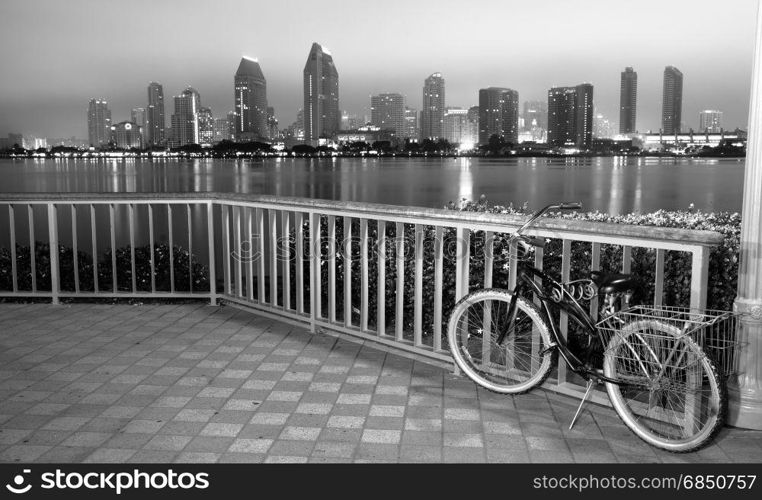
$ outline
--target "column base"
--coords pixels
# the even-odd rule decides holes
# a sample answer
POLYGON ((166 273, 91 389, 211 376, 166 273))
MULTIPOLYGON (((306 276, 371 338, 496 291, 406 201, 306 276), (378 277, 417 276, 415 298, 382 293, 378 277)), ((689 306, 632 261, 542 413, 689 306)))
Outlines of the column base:
POLYGON ((756 394, 742 394, 741 390, 736 386, 728 386, 728 413, 727 424, 731 426, 745 429, 762 430, 762 403, 756 394))

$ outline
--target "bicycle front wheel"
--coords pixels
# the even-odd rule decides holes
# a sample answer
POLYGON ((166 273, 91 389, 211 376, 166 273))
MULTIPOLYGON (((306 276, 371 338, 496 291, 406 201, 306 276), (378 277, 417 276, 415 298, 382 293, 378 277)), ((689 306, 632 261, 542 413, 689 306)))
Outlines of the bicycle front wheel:
POLYGON ((550 372, 552 353, 547 349, 551 344, 549 329, 538 308, 522 297, 517 297, 517 310, 515 321, 511 322, 508 312, 513 295, 505 290, 488 289, 475 292, 465 297, 455 305, 448 323, 448 339, 451 352, 456 363, 467 376, 486 389, 503 394, 516 394, 525 392, 542 383, 550 372))
POLYGON ((727 400, 725 386, 713 362, 693 339, 683 333, 675 326, 656 320, 639 320, 625 325, 610 341, 604 356, 604 375, 621 383, 606 383, 608 394, 615 409, 625 424, 640 438, 651 445, 673 452, 686 452, 698 449, 710 442, 724 423, 727 400))

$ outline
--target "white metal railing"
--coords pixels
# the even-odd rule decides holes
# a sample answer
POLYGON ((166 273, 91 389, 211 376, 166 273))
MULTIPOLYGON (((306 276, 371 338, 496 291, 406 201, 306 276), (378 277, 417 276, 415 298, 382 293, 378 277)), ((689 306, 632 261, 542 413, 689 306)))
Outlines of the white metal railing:
MULTIPOLYGON (((383 343, 441 361, 449 362, 444 330, 450 305, 475 287, 489 287, 506 262, 492 252, 495 239, 518 228, 525 218, 517 216, 280 197, 209 193, 159 194, 0 194, 0 228, 7 227, 7 240, 0 239, 0 248, 9 247, 10 269, 0 269, 12 278, 0 297, 50 297, 55 304, 60 298, 99 297, 145 297, 204 298, 214 304, 222 300, 295 321, 314 329, 323 328, 383 343), (48 242, 49 285, 42 289, 37 283, 41 268, 34 242, 48 242), (157 250, 163 243, 168 252, 169 283, 162 288, 157 285, 157 250), (29 287, 22 287, 19 266, 24 241, 30 243, 28 272, 33 278, 29 287), (194 287, 193 253, 208 270, 209 287, 194 287), (63 272, 60 247, 64 239, 72 250, 71 272, 63 272), (92 286, 85 287, 80 270, 84 260, 92 263, 92 286), (129 272, 118 269, 118 248, 129 249, 129 272), (142 244, 149 249, 148 270, 138 271, 147 264, 135 256, 142 244), (474 236, 480 239, 481 254, 470 255, 474 236), (188 253, 188 263, 178 263, 177 250, 188 253), (112 278, 107 290, 98 283, 110 274, 112 278), (187 272, 188 283, 177 283, 178 275, 187 272), (472 269, 479 268, 479 283, 474 283, 472 269), (106 248, 110 251, 110 262, 103 259, 106 248), (45 236, 40 229, 40 221, 46 226, 45 236), (148 273, 148 282, 137 282, 148 273)), ((621 247, 621 270, 628 273, 632 264, 632 248, 645 247, 656 252, 653 286, 654 305, 663 303, 666 252, 674 251, 691 253, 690 308, 703 308, 706 303, 709 250, 723 240, 716 232, 585 222, 562 219, 542 219, 527 234, 561 240, 560 280, 568 281, 572 274, 572 244, 589 244, 589 270, 600 269, 603 244, 621 247)), ((578 394, 581 389, 562 365, 549 385, 555 391, 578 394)), ((515 249, 509 249, 508 286, 515 285, 515 249)), ((541 269, 546 264, 547 256, 538 250, 534 264, 541 269)), ((561 316, 561 334, 568 334, 567 317, 561 316)))

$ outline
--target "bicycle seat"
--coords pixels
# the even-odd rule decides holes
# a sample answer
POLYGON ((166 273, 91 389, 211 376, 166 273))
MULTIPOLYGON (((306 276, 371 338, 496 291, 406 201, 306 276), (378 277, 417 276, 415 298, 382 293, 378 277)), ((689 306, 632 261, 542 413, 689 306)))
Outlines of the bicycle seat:
POLYGON ((600 271, 594 271, 590 273, 590 278, 597 286, 599 293, 605 294, 610 293, 625 292, 625 291, 634 289, 636 283, 634 278, 629 274, 608 273, 600 271))

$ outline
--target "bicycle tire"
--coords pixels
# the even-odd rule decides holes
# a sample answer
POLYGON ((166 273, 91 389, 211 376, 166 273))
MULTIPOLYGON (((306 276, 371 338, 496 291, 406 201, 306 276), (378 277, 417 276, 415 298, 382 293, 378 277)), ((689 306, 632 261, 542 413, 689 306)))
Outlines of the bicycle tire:
POLYGON ((517 314, 513 330, 508 333, 503 347, 496 344, 497 337, 508 329, 508 310, 513 296, 508 290, 486 289, 467 295, 455 305, 448 321, 448 340, 451 353, 458 367, 477 384, 493 392, 504 394, 522 394, 541 384, 551 372, 553 351, 546 348, 551 345, 550 330, 540 310, 533 304, 523 297, 517 297, 517 314), (484 329, 489 329, 489 341, 484 335, 484 329))
POLYGON ((607 392, 614 408, 621 419, 640 439, 654 446, 671 452, 682 453, 698 450, 710 442, 724 424, 727 411, 727 395, 725 385, 713 361, 693 339, 681 333, 679 327, 652 319, 645 319, 626 324, 608 343, 604 357, 604 375, 612 379, 627 382, 623 384, 606 383, 607 392))

